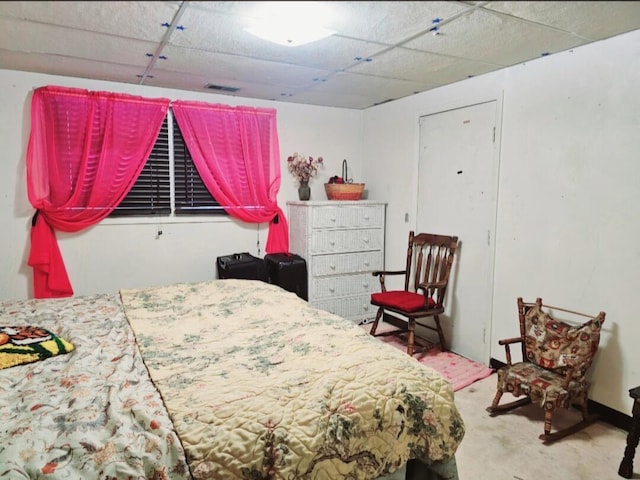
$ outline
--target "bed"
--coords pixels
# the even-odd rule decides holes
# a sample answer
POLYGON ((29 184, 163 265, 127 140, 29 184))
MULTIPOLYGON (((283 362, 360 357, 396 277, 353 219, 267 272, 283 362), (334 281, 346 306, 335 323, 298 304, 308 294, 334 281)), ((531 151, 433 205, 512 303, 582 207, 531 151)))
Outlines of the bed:
POLYGON ((35 326, 58 341, 56 355, 0 369, 0 478, 157 479, 287 479, 372 479, 388 476, 408 463, 425 471, 423 478, 458 479, 454 455, 464 435, 464 423, 455 405, 453 389, 442 376, 398 350, 375 339, 354 323, 310 306, 294 294, 262 281, 225 279, 181 284, 62 299, 0 302, 0 327, 35 326))

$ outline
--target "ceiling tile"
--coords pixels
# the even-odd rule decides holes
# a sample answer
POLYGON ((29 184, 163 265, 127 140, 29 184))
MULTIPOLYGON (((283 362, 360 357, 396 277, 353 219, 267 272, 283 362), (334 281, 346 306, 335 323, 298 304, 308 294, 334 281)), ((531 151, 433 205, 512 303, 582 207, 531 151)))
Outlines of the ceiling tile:
POLYGON ((160 41, 166 32, 167 28, 161 25, 166 22, 170 24, 181 2, 149 1, 133 2, 109 1, 31 1, 27 2, 1 1, 0 6, 0 12, 3 17, 17 20, 26 19, 38 24, 48 24, 62 26, 88 32, 104 33, 125 38, 131 38, 154 41, 160 41))
POLYGON ((357 92, 353 92, 350 94, 340 94, 328 93, 317 91, 308 91, 291 97, 279 99, 281 101, 331 107, 343 108, 362 109, 370 107, 376 103, 378 96, 372 97, 368 97, 357 92))
POLYGON ((439 35, 427 34, 403 45, 409 48, 452 56, 453 57, 504 66, 508 66, 539 57, 543 54, 560 52, 584 43, 581 39, 573 35, 516 19, 480 10, 476 10, 470 14, 459 18, 455 21, 445 25, 438 31, 439 35))
POLYGON ((598 40, 629 31, 637 29, 640 24, 640 1, 544 1, 522 2, 515 1, 507 2, 501 1, 499 2, 490 2, 486 8, 539 23, 555 27, 591 40, 598 40))
MULTIPOLYGON (((260 83, 259 78, 255 82, 241 81, 236 81, 233 85, 240 90, 235 92, 203 88, 210 81, 209 77, 181 73, 163 70, 156 70, 152 78, 145 81, 145 85, 179 89, 184 89, 206 94, 206 93, 236 97, 275 100, 279 100, 291 97, 293 94, 283 92, 281 86, 260 83)), ((212 83, 223 86, 229 84, 223 79, 219 79, 222 81, 212 83)))
POLYGON ((139 76, 142 72, 139 67, 108 63, 100 61, 84 60, 68 57, 58 57, 36 53, 14 52, 0 49, 0 65, 11 65, 13 70, 26 71, 54 75, 127 83, 136 84, 140 82, 139 76))
POLYGON ((457 15, 467 11, 470 7, 461 2, 431 1, 405 1, 397 2, 384 1, 380 2, 336 2, 336 21, 330 25, 341 36, 366 40, 392 46, 399 44, 416 35, 430 30, 438 22, 457 15))
POLYGON ((324 78, 331 74, 331 71, 290 64, 279 63, 262 60, 255 60, 240 56, 204 52, 200 50, 186 49, 168 46, 162 52, 168 59, 157 62, 157 68, 176 71, 190 71, 195 69, 205 75, 212 81, 216 79, 224 79, 232 83, 238 80, 245 79, 255 79, 268 84, 311 86, 319 79, 324 78))
POLYGON ((462 61, 451 57, 402 48, 396 48, 377 57, 370 62, 364 62, 348 71, 352 72, 398 79, 436 86, 441 85, 443 81, 452 82, 479 75, 500 68, 495 65, 490 65, 466 60, 462 61))
POLYGON ((342 72, 337 74, 327 81, 314 86, 314 91, 322 91, 330 93, 345 93, 360 92, 358 93, 381 91, 393 92, 390 98, 398 98, 421 91, 430 84, 402 80, 394 78, 385 78, 377 76, 347 72, 342 72))
POLYGON ((156 43, 137 40, 44 24, 38 24, 31 22, 10 20, 5 17, 0 17, 0 30, 3 36, 1 48, 24 52, 46 54, 59 57, 77 58, 81 60, 93 60, 116 64, 146 66, 150 60, 146 53, 153 53, 156 48, 156 43))

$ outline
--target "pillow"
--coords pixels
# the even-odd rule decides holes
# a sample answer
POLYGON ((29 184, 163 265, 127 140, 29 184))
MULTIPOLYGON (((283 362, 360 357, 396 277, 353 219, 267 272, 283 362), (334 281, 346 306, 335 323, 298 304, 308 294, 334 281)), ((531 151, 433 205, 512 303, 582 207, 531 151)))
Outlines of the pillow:
POLYGON ((41 360, 60 354, 64 354, 70 352, 74 349, 74 345, 62 338, 43 328, 35 326, 0 326, 0 369, 35 362, 41 360))
POLYGON ((563 375, 568 367, 576 367, 573 378, 582 378, 590 366, 599 343, 602 324, 598 318, 594 318, 580 325, 571 325, 555 319, 535 305, 525 314, 525 346, 527 358, 531 361, 549 370, 554 370, 563 375))

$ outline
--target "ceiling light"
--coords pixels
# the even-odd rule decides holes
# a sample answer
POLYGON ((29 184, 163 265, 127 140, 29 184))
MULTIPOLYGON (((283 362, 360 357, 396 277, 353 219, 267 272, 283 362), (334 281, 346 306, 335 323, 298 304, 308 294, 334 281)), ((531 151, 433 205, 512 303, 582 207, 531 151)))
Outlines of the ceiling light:
POLYGON ((326 28, 322 25, 327 20, 327 11, 320 10, 325 6, 320 2, 262 2, 261 9, 257 14, 253 24, 243 30, 263 39, 281 45, 292 47, 303 45, 328 37, 337 32, 326 28))
POLYGON ((292 26, 288 24, 285 28, 281 25, 266 24, 245 28, 245 31, 265 40, 281 45, 293 47, 302 45, 322 39, 332 35, 337 32, 320 27, 316 27, 301 25, 292 26))

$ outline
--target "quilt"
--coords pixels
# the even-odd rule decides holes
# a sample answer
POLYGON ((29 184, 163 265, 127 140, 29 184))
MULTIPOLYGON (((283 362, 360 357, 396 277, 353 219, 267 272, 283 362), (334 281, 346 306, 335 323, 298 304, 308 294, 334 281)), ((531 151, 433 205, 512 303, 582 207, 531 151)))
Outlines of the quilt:
POLYGON ((0 370, 0 479, 68 479, 81 480, 162 479, 189 480, 190 476, 183 449, 158 392, 150 380, 130 327, 124 314, 118 293, 65 299, 10 301, 0 302, 0 325, 12 325, 12 332, 18 327, 38 326, 58 337, 68 340, 74 347, 70 352, 37 361, 0 370))
POLYGON ((437 469, 448 470, 448 478, 457 478, 454 454, 464 435, 464 423, 456 407, 452 387, 440 374, 389 345, 382 344, 352 322, 310 306, 294 294, 260 281, 226 279, 207 282, 120 291, 122 304, 153 382, 159 391, 184 448, 192 477, 196 479, 223 478, 227 480, 343 479, 367 480, 391 473, 413 458, 437 469))

